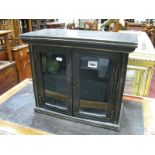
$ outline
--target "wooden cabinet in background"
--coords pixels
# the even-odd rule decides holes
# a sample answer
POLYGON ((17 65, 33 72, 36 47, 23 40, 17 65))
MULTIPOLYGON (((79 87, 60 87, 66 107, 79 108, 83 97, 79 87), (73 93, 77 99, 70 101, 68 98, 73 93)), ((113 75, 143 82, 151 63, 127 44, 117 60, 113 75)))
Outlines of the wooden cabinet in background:
POLYGON ((8 60, 8 58, 6 50, 5 51, 1 45, 0 47, 0 61, 4 60, 8 60))
POLYGON ((12 49, 13 60, 16 61, 16 66, 18 75, 19 81, 21 81, 27 78, 31 78, 31 72, 30 59, 28 45, 20 45, 22 46, 17 46, 13 48, 12 49))
POLYGON ((48 22, 47 24, 47 28, 61 29, 65 28, 65 23, 63 22, 48 22))
POLYGON ((4 61, 0 61, 0 95, 2 94, 17 84, 18 84, 18 79, 17 72, 15 64, 15 62, 4 61))

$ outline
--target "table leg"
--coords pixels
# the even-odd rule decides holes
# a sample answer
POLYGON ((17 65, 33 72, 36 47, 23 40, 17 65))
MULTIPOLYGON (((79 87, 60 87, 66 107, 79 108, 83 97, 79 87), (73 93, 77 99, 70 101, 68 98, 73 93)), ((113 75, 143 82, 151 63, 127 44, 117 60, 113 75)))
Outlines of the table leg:
POLYGON ((5 43, 6 45, 6 49, 8 56, 9 61, 12 62, 14 60, 12 60, 11 47, 9 40, 8 34, 4 36, 5 43))

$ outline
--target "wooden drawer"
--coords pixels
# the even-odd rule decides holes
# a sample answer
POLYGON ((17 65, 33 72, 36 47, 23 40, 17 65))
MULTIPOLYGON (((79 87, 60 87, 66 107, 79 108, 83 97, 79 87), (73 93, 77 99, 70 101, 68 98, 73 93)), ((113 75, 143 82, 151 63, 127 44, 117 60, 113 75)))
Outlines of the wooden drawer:
POLYGON ((32 76, 30 62, 30 58, 26 58, 22 60, 22 71, 24 75, 24 77, 31 78, 32 76))
POLYGON ((10 62, 6 62, 8 63, 7 65, 5 61, 4 64, 1 60, 0 63, 1 61, 0 68, 0 95, 2 94, 14 86, 18 83, 18 78, 16 68, 15 62, 9 63, 10 62))
POLYGON ((0 60, 8 60, 7 55, 8 54, 4 51, 0 51, 0 60))

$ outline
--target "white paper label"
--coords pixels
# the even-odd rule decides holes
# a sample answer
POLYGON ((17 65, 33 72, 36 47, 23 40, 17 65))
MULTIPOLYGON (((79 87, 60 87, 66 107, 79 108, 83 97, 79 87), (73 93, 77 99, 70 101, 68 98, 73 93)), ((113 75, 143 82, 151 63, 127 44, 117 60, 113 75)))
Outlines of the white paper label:
POLYGON ((88 61, 88 67, 93 68, 97 68, 97 61, 88 61))
POLYGON ((58 61, 62 61, 62 58, 60 57, 56 57, 57 62, 58 61))

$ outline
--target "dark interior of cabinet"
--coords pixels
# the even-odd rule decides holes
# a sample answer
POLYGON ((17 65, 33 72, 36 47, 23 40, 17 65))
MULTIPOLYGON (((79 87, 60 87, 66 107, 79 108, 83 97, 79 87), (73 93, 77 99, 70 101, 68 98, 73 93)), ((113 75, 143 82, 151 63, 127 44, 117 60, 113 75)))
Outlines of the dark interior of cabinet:
MULTIPOLYGON (((78 57, 79 64, 76 68, 68 69, 68 57, 65 53, 53 52, 40 52, 41 71, 44 89, 45 105, 56 108, 60 109, 67 110, 68 105, 70 98, 72 98, 69 88, 68 74, 73 74, 71 70, 78 70, 78 79, 76 82, 76 86, 78 90, 79 102, 79 108, 78 112, 89 115, 95 115, 102 116, 106 117, 109 96, 110 94, 110 88, 113 65, 114 62, 111 59, 98 56, 93 56, 85 55, 78 57)), ((73 81, 71 81, 71 85, 73 85, 73 81)), ((74 109, 74 102, 73 107, 74 109)))
POLYGON ((109 89, 107 88, 110 88, 109 84, 110 84, 111 64, 111 60, 106 58, 94 56, 80 56, 80 72, 79 79, 80 87, 79 91, 80 91, 79 95, 80 101, 80 112, 84 112, 92 114, 105 115, 106 115, 107 109, 107 105, 109 93, 109 89))
POLYGON ((68 101, 68 94, 69 90, 68 89, 68 85, 66 71, 66 55, 64 54, 53 53, 50 53, 46 54, 41 54, 41 59, 42 73, 45 92, 45 99, 47 103, 44 104, 48 104, 50 107, 50 103, 53 106, 66 109, 68 101))

